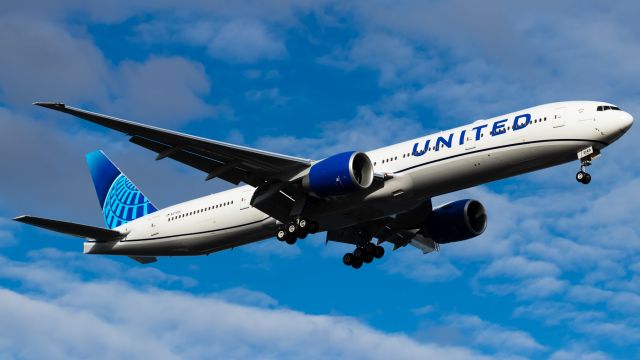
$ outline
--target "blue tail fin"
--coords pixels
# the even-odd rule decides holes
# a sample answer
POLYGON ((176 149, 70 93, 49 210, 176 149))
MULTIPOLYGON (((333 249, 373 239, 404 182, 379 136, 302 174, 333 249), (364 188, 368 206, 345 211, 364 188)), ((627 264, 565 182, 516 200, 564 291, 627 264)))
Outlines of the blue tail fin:
POLYGON ((101 150, 86 154, 86 158, 100 204, 105 222, 108 228, 111 229, 156 211, 157 209, 142 193, 111 161, 101 150))

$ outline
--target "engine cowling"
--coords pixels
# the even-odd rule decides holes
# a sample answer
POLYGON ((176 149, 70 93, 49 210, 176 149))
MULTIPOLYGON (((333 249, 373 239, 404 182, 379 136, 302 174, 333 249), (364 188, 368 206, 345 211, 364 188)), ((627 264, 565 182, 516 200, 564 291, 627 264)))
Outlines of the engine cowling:
POLYGON ((332 156, 324 159, 314 164, 309 171, 309 174, 304 177, 302 182, 305 189, 315 196, 322 197, 329 197, 342 196, 359 190, 368 188, 372 184, 374 176, 372 162, 365 153, 352 151, 338 154, 332 156))
POLYGON ((428 236, 436 242, 441 244, 466 240, 480 235, 485 231, 487 224, 487 216, 485 208, 478 200, 466 199, 448 203, 432 210, 427 221, 427 225, 424 230, 428 236))

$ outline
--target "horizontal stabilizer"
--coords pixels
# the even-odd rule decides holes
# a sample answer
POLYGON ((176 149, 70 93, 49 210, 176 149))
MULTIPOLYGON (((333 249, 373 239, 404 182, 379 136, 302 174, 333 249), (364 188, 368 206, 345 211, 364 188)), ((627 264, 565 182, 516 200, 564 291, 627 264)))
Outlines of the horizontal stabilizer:
POLYGON ((132 259, 140 263, 141 264, 148 264, 153 263, 157 261, 157 258, 152 256, 128 256, 132 259))
POLYGON ((120 240, 127 235, 117 231, 93 226, 55 220, 31 216, 24 215, 14 218, 14 220, 22 223, 73 236, 92 239, 98 242, 106 242, 120 240))

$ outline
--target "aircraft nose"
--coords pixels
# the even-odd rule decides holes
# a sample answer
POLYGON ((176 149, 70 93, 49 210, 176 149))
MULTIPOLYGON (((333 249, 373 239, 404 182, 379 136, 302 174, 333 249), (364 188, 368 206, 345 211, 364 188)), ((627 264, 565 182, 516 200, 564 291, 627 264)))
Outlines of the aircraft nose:
POLYGON ((622 132, 626 132, 632 126, 633 122, 633 116, 630 114, 626 112, 622 112, 621 116, 620 117, 620 122, 621 130, 622 132))

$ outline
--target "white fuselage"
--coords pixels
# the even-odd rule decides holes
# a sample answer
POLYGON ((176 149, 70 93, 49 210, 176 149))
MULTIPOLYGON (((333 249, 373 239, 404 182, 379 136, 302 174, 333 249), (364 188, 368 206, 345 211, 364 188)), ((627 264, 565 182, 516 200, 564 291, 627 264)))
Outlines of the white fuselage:
MULTIPOLYGON (((632 116, 622 111, 596 111, 597 106, 609 104, 587 100, 547 104, 484 120, 478 120, 470 124, 367 152, 377 173, 385 173, 391 176, 382 186, 358 192, 344 198, 306 204, 303 215, 321 224, 321 230, 336 229, 395 214, 412 209, 427 198, 567 162, 577 159, 577 152, 591 146, 598 151, 619 138, 631 126, 632 116)), ((249 204, 255 189, 249 185, 232 189, 168 207, 116 228, 129 234, 122 240, 115 243, 85 242, 85 253, 156 256, 205 254, 272 237, 278 225, 277 221, 249 204)))

